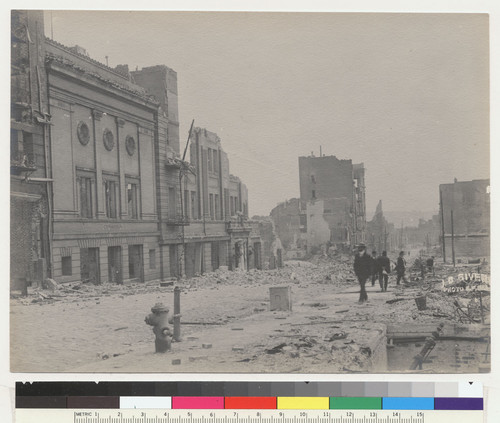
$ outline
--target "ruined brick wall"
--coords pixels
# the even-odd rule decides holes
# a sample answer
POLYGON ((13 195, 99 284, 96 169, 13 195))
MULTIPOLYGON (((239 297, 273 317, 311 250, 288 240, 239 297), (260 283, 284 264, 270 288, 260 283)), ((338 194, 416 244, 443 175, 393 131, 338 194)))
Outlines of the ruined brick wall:
POLYGON ((455 255, 472 257, 477 256, 488 256, 490 252, 489 248, 490 238, 490 199, 489 188, 490 182, 488 178, 487 180, 478 180, 458 182, 451 184, 440 184, 440 190, 442 201, 442 211, 444 219, 445 245, 447 257, 451 257, 451 212, 453 209, 453 230, 455 237, 455 255))
POLYGON ((10 247, 11 263, 10 267, 11 289, 22 289, 22 279, 30 280, 32 275, 33 260, 35 256, 32 246, 32 223, 34 216, 35 203, 21 199, 11 197, 10 206, 11 230, 10 247))
MULTIPOLYGON (((490 236, 469 236, 467 237, 462 236, 458 237, 455 237, 454 242, 455 258, 461 258, 490 257, 490 236)), ((452 243, 451 236, 445 237, 445 244, 446 256, 448 263, 452 258, 452 243)))
POLYGON ((25 177, 40 178, 47 177, 45 147, 47 130, 48 112, 47 78, 45 71, 45 45, 43 11, 12 10, 11 15, 11 141, 10 145, 11 183, 11 242, 10 259, 12 288, 18 288, 16 284, 20 278, 26 278, 30 281, 37 276, 34 272, 34 260, 47 257, 49 248, 48 241, 47 196, 46 183, 29 181, 25 177), (42 208, 46 218, 41 218, 42 208))
POLYGON ((474 181, 457 182, 450 184, 441 184, 440 189, 442 197, 445 233, 450 235, 451 231, 451 210, 453 210, 454 234, 489 233, 490 225, 490 193, 487 191, 490 184, 490 180, 472 180, 474 181))
POLYGON ((280 204, 271 211, 270 216, 274 224, 274 228, 277 235, 280 239, 284 248, 289 249, 294 240, 300 238, 302 233, 301 226, 301 217, 300 200, 295 198, 280 204))
POLYGON ((160 103, 161 108, 168 118, 168 144, 178 155, 183 153, 185 140, 180 145, 179 130, 178 95, 177 82, 177 73, 173 70, 163 65, 147 67, 140 70, 131 72, 132 80, 138 85, 146 89, 146 91, 154 96, 160 103))
POLYGON ((327 243, 331 238, 329 224, 324 217, 324 201, 320 200, 307 203, 307 245, 310 250, 314 248, 327 243))
POLYGON ((325 156, 321 157, 299 157, 300 198, 304 202, 312 200, 314 195, 314 199, 348 198, 352 198, 353 194, 353 169, 352 160, 340 160, 333 156, 325 156))

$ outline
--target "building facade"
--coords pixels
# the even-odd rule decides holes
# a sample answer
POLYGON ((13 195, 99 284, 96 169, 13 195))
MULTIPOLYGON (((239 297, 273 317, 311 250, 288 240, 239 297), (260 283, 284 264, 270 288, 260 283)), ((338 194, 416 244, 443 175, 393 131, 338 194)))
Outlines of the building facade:
POLYGON ((260 239, 256 228, 248 219, 248 193, 245 185, 229 172, 229 161, 216 134, 195 127, 190 140, 190 163, 182 154, 179 137, 177 73, 163 64, 129 72, 127 64, 111 68, 90 58, 81 46, 68 47, 46 38, 43 33, 43 12, 12 11, 12 20, 11 219, 12 286, 25 285, 50 277, 59 282, 123 283, 194 275, 216 269, 221 266, 243 270, 260 266, 260 239))
POLYGON ((50 118, 47 97, 47 84, 45 70, 45 49, 42 11, 26 11, 21 13, 12 13, 11 20, 11 115, 10 171, 10 217, 11 225, 10 254, 13 259, 10 268, 11 286, 17 289, 25 290, 27 285, 33 281, 43 279, 50 270, 50 242, 51 222, 49 217, 51 212, 49 198, 51 194, 50 163, 47 146, 50 118))
POLYGON ((457 181, 451 184, 443 184, 439 185, 440 199, 440 210, 442 237, 441 237, 445 260, 451 261, 452 253, 457 257, 490 257, 490 179, 483 180, 457 181))
POLYGON ((318 157, 299 157, 300 193, 301 206, 306 212, 306 217, 308 248, 316 247, 329 242, 339 246, 352 246, 357 243, 366 241, 365 169, 363 164, 353 164, 351 160, 340 160, 333 156, 324 156, 318 157))

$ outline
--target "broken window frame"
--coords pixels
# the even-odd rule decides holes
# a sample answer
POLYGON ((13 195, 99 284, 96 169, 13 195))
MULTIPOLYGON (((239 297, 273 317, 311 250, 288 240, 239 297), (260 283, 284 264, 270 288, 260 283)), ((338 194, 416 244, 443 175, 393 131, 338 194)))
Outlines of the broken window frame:
POLYGON ((184 202, 183 206, 184 210, 184 218, 188 220, 189 220, 190 216, 191 207, 190 204, 190 194, 189 190, 185 189, 184 192, 184 202))
POLYGON ((175 186, 168 186, 168 203, 167 214, 169 219, 176 219, 177 217, 177 190, 175 186))
POLYGON ((140 210, 140 187, 139 180, 134 178, 127 177, 125 182, 126 182, 127 215, 128 219, 135 220, 139 220, 141 215, 140 210))
POLYGON ((119 178, 116 176, 106 175, 103 179, 103 186, 105 201, 105 209, 106 217, 110 219, 118 219, 120 216, 120 205, 119 184, 119 178))
POLYGON ((149 257, 149 269, 152 270, 156 269, 156 249, 149 249, 148 255, 149 257))
POLYGON ((191 219, 196 220, 198 219, 197 213, 196 200, 197 196, 196 195, 196 191, 190 191, 191 203, 191 219))
POLYGON ((209 195, 209 210, 210 218, 211 220, 215 220, 214 211, 214 196, 211 192, 209 195))
POLYGON ((207 167, 209 172, 211 172, 213 171, 212 154, 212 150, 211 148, 207 148, 207 167))
POLYGON ((96 205, 95 172, 91 170, 86 170, 77 168, 76 175, 77 196, 79 216, 84 219, 92 219, 96 218, 96 205))
POLYGON ((220 220, 220 211, 219 196, 218 194, 214 194, 214 212, 215 220, 220 220))
POLYGON ((218 158, 218 151, 217 149, 213 149, 213 171, 216 175, 217 174, 219 173, 218 158))
POLYGON ((66 256, 62 256, 61 259, 61 275, 64 276, 72 276, 72 257, 73 256, 70 255, 66 256))

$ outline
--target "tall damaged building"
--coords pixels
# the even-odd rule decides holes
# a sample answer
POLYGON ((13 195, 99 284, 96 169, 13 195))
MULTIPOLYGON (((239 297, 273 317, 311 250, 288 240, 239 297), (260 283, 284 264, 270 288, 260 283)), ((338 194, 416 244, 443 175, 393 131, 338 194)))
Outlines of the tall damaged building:
POLYGON ((441 225, 443 256, 449 261, 453 254, 457 257, 489 257, 490 253, 490 179, 462 181, 455 180, 453 184, 439 184, 441 225))
POLYGON ((340 160, 333 156, 317 156, 299 157, 300 191, 301 208, 306 215, 307 243, 309 249, 325 244, 330 243, 339 247, 349 248, 357 243, 366 241, 365 171, 363 164, 353 164, 351 160, 340 160))
POLYGON ((197 127, 192 132, 190 161, 183 159, 179 136, 177 73, 164 65, 153 66, 130 72, 126 64, 113 68, 92 59, 81 46, 67 47, 44 36, 43 11, 12 11, 11 182, 11 287, 24 289, 49 277, 61 282, 122 283, 126 281, 143 281, 193 275, 216 269, 220 266, 243 270, 260 266, 261 254, 258 227, 248 220, 248 195, 245 185, 229 172, 229 162, 217 136, 197 127))

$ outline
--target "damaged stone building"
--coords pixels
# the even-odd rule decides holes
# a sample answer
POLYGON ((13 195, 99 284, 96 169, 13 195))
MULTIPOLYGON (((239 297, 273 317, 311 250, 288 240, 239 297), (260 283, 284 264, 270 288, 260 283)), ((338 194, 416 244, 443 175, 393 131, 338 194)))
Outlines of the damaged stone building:
POLYGON ((232 269, 245 269, 261 266, 260 237, 248 218, 248 194, 245 185, 236 177, 229 174, 229 162, 217 136, 196 127, 191 136, 191 162, 181 159, 176 72, 163 65, 130 72, 126 64, 111 68, 89 57, 84 48, 64 46, 44 36, 43 11, 12 11, 11 219, 11 287, 42 281, 48 276, 59 282, 123 283, 128 280, 142 281, 192 275, 212 270, 224 265, 232 269))
POLYGON ((28 281, 42 278, 46 272, 46 265, 50 258, 49 238, 51 223, 49 217, 51 204, 48 200, 51 194, 50 163, 48 159, 47 143, 49 131, 49 109, 47 99, 47 83, 44 64, 45 56, 43 45, 44 38, 42 12, 32 11, 28 13, 13 13, 11 31, 11 117, 10 122, 11 132, 10 155, 10 215, 11 227, 10 254, 13 259, 10 268, 11 286, 17 289, 24 289, 28 281))
POLYGON ((296 258, 301 258, 307 247, 307 238, 306 215, 302 209, 300 199, 294 198, 278 204, 270 213, 273 224, 275 233, 280 240, 282 246, 285 251, 286 257, 291 259, 296 258))
POLYGON ((324 156, 316 157, 311 155, 307 157, 299 157, 300 192, 301 208, 306 213, 307 243, 309 249, 328 243, 344 248, 351 247, 357 243, 366 241, 365 171, 363 164, 353 164, 351 160, 340 160, 333 156, 324 156))
POLYGON ((440 201, 440 208, 443 255, 447 261, 451 259, 453 251, 456 257, 490 257, 490 179, 466 181, 459 181, 455 179, 454 183, 439 185, 440 201))

